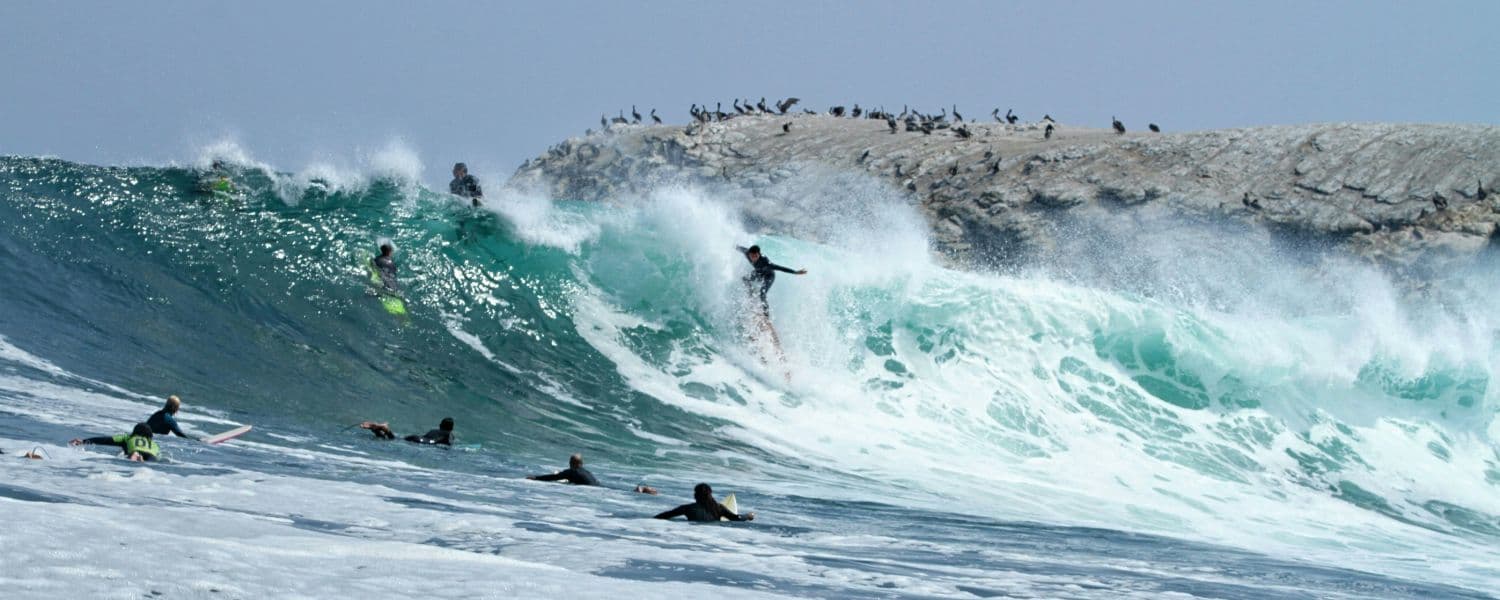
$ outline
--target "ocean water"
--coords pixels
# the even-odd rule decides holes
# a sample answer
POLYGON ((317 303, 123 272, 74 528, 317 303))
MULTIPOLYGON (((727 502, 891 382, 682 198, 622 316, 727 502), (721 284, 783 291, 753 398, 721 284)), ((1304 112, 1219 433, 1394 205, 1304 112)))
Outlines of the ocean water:
POLYGON ((596 205, 506 190, 478 211, 419 184, 420 158, 394 147, 351 169, 317 165, 285 173, 230 148, 216 148, 238 187, 230 197, 203 192, 204 166, 102 167, 28 157, 0 157, 0 164, 0 498, 5 515, 0 583, 11 597, 350 597, 381 593, 453 597, 605 597, 706 593, 724 597, 931 598, 1484 598, 1500 591, 1500 424, 1488 376, 1496 370, 1496 278, 1483 268, 1429 284, 1421 292, 1352 261, 1314 257, 1257 235, 1193 224, 1156 230, 1114 215, 1080 223, 1051 256, 998 273, 953 270, 932 257, 922 219, 898 198, 838 173, 782 185, 806 186, 805 200, 761 210, 794 212, 802 225, 788 233, 742 216, 743 201, 714 190, 674 187, 596 205), (200 434, 253 423, 250 435, 220 447, 163 439, 167 461, 145 466, 65 444, 69 438, 125 432, 170 394, 184 397, 183 424, 200 434), (808 276, 781 275, 769 297, 786 356, 781 360, 742 318, 738 245, 750 243, 808 276), (648 518, 687 500, 700 480, 758 514, 756 522, 700 526, 648 518), (395 245, 411 316, 389 316, 367 287, 363 264, 384 240, 395 245), (374 440, 351 425, 370 418, 418 434, 451 415, 461 446, 449 450, 374 440), (558 469, 578 451, 606 488, 577 488, 522 479, 558 469), (629 492, 639 482, 662 489, 658 498, 629 492), (36 447, 47 460, 16 458, 36 447))

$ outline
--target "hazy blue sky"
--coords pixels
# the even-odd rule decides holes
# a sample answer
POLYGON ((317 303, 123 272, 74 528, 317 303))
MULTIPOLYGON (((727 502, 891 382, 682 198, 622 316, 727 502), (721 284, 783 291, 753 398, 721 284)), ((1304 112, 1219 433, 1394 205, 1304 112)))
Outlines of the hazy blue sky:
POLYGON ((190 160, 204 143, 230 136, 262 160, 292 171, 317 158, 358 156, 400 138, 423 158, 428 181, 443 181, 453 160, 467 160, 487 177, 502 178, 524 159, 597 123, 600 113, 656 107, 669 122, 685 122, 689 103, 795 95, 814 108, 857 102, 898 110, 905 103, 933 111, 955 103, 970 118, 1009 107, 1031 120, 1046 112, 1065 122, 1106 127, 1113 114, 1135 127, 1152 120, 1171 130, 1326 121, 1500 122, 1500 2, 838 2, 538 2, 525 4, 398 2, 40 2, 0 0, 0 152, 115 164, 190 160))

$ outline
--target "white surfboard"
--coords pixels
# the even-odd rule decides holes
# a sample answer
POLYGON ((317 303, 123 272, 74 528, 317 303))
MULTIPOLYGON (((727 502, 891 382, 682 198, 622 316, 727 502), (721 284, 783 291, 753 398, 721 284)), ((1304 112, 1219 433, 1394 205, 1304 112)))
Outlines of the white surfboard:
MULTIPOLYGON (((721 504, 731 512, 739 515, 736 496, 733 494, 728 494, 721 503, 721 504)), ((721 516, 721 521, 729 521, 729 519, 721 516)))
POLYGON ((214 435, 203 439, 202 441, 207 444, 214 445, 239 437, 252 429, 251 425, 245 425, 216 435, 214 435))

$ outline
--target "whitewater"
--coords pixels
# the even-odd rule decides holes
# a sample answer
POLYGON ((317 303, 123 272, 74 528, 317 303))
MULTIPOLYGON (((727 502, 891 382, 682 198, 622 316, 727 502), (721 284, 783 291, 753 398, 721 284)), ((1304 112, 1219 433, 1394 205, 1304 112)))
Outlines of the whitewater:
POLYGON ((799 214, 796 232, 744 216, 744 199, 714 188, 666 185, 647 195, 591 204, 488 184, 483 211, 421 185, 421 158, 398 144, 346 165, 314 164, 290 173, 222 144, 187 166, 99 167, 46 158, 0 157, 0 505, 6 514, 0 583, 13 597, 335 597, 388 593, 449 597, 604 597, 706 593, 724 597, 1355 598, 1488 598, 1500 591, 1500 422, 1489 376, 1500 367, 1500 313, 1490 300, 1500 283, 1490 263, 1419 286, 1353 261, 1217 225, 1098 216, 1038 263, 1011 270, 959 269, 931 253, 926 221, 901 196, 857 175, 807 170, 796 206, 754 208, 799 214), (183 424, 201 434, 253 423, 251 434, 221 447, 163 438, 167 461, 146 466, 65 444, 70 438, 123 433, 171 394, 184 398, 183 424), (769 302, 786 354, 784 363, 745 324, 740 280, 749 267, 733 247, 758 243, 774 262, 810 273, 779 276, 769 302), (757 521, 701 527, 648 518, 687 500, 698 481, 735 495, 757 521), (367 287, 363 264, 383 241, 394 244, 411 317, 389 316, 367 287), (451 450, 377 441, 351 424, 387 420, 400 434, 422 432, 451 415, 460 444, 451 450), (559 470, 580 451, 604 490, 531 482, 523 476, 559 470), (224 160, 237 189, 228 197, 204 191, 210 160, 224 160), (657 498, 629 492, 636 483, 660 488, 657 498))

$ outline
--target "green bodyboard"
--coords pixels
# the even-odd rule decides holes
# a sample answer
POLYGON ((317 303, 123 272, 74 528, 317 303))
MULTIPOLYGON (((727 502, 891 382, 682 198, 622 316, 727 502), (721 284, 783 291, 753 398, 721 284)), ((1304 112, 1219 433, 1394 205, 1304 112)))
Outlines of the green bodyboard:
POLYGON ((403 316, 407 314, 407 310, 404 301, 398 297, 382 295, 381 302, 384 307, 390 314, 398 316, 403 316))

